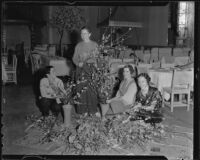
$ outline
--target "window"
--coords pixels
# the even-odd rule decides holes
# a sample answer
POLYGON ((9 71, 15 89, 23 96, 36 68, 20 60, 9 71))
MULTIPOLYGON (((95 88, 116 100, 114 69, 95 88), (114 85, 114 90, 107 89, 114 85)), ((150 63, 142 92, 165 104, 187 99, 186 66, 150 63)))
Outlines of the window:
POLYGON ((178 37, 179 43, 177 44, 187 46, 189 47, 192 47, 194 43, 194 25, 194 2, 179 2, 178 9, 178 31, 179 35, 178 37))

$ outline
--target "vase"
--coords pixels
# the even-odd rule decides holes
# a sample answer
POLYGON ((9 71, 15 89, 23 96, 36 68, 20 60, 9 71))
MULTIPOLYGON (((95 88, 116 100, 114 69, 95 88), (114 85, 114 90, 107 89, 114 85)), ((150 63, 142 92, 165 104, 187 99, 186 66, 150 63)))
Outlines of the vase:
POLYGON ((64 119, 64 125, 66 126, 70 126, 71 124, 72 111, 73 105, 69 104, 65 104, 64 106, 63 104, 64 119))

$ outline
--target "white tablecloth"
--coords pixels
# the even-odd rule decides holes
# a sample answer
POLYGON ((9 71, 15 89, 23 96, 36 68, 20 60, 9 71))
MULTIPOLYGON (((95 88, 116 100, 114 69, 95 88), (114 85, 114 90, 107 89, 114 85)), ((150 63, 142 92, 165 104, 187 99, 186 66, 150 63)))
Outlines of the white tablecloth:
POLYGON ((52 60, 54 59, 50 60, 49 65, 54 66, 55 70, 56 76, 62 76, 69 75, 70 71, 70 68, 67 64, 66 60, 65 59, 61 60, 52 60))
POLYGON ((39 68, 42 67, 48 66, 49 65, 54 66, 55 70, 56 77, 57 76, 62 76, 69 75, 70 73, 70 67, 67 62, 65 58, 61 57, 53 56, 48 56, 36 54, 39 58, 41 62, 40 63, 39 68))
MULTIPOLYGON (((153 82, 157 87, 159 91, 162 91, 162 88, 165 87, 171 87, 172 79, 172 74, 173 74, 172 70, 149 70, 149 75, 151 78, 151 82, 153 82)), ((181 73, 179 77, 178 78, 179 83, 180 83, 187 80, 188 81, 189 81, 191 87, 193 87, 194 74, 193 70, 188 71, 184 70, 185 71, 181 71, 181 73)))

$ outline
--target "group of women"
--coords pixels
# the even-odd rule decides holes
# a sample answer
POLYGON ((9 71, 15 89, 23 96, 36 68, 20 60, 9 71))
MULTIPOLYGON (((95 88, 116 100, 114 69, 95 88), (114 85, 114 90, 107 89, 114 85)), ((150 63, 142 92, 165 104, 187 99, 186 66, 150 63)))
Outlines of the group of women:
MULTIPOLYGON (((133 65, 126 65, 123 69, 123 79, 120 84, 119 90, 117 92, 116 96, 106 101, 107 105, 102 105, 101 110, 102 120, 106 119, 105 116, 109 109, 110 108, 114 114, 123 112, 127 110, 132 109, 136 112, 143 118, 151 117, 150 119, 154 117, 159 117, 161 114, 162 97, 159 91, 155 88, 150 85, 150 78, 147 73, 142 73, 137 76, 136 73, 136 69, 131 66, 133 65)), ((81 35, 82 41, 77 44, 73 58, 73 62, 77 65, 76 74, 76 78, 79 79, 83 75, 89 71, 90 71, 92 66, 96 64, 95 59, 91 59, 91 56, 97 47, 97 43, 91 40, 91 33, 90 28, 84 27, 81 30, 81 35)), ((82 98, 83 103, 77 106, 77 113, 86 113, 93 114, 98 112, 98 95, 92 93, 92 89, 89 88, 82 98)), ((84 84, 87 85, 89 84, 84 84)))
MULTIPOLYGON (((88 80, 79 87, 85 87, 89 88, 81 95, 81 100, 80 104, 76 105, 76 110, 78 114, 93 114, 100 115, 99 112, 101 112, 102 120, 106 120, 106 115, 109 109, 115 114, 124 112, 129 110, 133 110, 141 118, 145 120, 151 120, 155 117, 159 117, 161 115, 162 97, 159 91, 155 88, 150 85, 150 78, 147 73, 142 73, 137 76, 136 73, 136 69, 131 66, 133 65, 128 65, 124 66, 123 71, 123 79, 121 82, 118 90, 115 97, 106 101, 106 104, 100 106, 98 99, 98 94, 95 94, 94 89, 89 84, 91 77, 92 70, 96 64, 95 56, 90 56, 98 53, 97 48, 98 44, 90 39, 91 35, 90 29, 84 26, 81 30, 81 35, 82 41, 76 45, 74 55, 72 60, 76 66, 76 72, 75 76, 77 81, 83 78, 83 77, 88 80)), ((53 103, 58 109, 58 105, 56 105, 56 101, 51 101, 52 104, 48 103, 50 107, 53 103)), ((44 81, 41 80, 41 87, 44 86, 44 81)), ((41 103, 42 101, 44 105, 44 98, 41 98, 41 103)), ((61 82, 57 80, 57 82, 61 82)))

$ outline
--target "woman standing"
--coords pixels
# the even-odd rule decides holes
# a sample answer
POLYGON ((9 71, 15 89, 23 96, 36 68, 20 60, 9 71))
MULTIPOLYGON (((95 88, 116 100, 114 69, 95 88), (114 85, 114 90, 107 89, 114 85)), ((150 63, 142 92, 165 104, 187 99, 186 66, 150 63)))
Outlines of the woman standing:
POLYGON ((90 39, 91 35, 90 29, 84 26, 81 30, 81 35, 82 41, 77 44, 75 48, 75 52, 73 58, 73 62, 75 63, 76 67, 76 82, 80 81, 84 79, 87 80, 87 81, 80 85, 79 86, 77 90, 78 91, 85 87, 87 87, 87 91, 83 92, 80 98, 80 102, 81 103, 76 106, 77 113, 80 114, 86 113, 91 114, 97 113, 98 109, 98 104, 97 93, 96 89, 91 86, 90 84, 91 78, 95 68, 94 65, 96 65, 96 61, 95 56, 99 52, 97 50, 98 44, 90 39))
POLYGON ((109 100, 107 100, 107 104, 109 105, 102 106, 102 117, 103 121, 105 118, 105 116, 110 106, 114 114, 124 112, 124 111, 129 109, 134 105, 136 93, 137 93, 137 86, 134 79, 135 77, 135 71, 132 66, 133 65, 126 65, 123 69, 123 75, 124 79, 123 80, 120 84, 119 90, 118 91, 115 97, 109 100))

